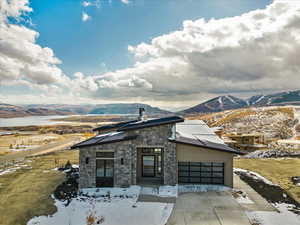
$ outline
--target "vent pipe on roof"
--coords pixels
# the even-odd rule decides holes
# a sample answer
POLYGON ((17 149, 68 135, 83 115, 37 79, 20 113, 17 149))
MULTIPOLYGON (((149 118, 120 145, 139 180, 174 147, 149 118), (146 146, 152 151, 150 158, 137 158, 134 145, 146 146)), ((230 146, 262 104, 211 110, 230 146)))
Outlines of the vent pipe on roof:
POLYGON ((143 108, 139 108, 139 115, 138 120, 142 121, 145 120, 144 115, 145 109, 143 108))

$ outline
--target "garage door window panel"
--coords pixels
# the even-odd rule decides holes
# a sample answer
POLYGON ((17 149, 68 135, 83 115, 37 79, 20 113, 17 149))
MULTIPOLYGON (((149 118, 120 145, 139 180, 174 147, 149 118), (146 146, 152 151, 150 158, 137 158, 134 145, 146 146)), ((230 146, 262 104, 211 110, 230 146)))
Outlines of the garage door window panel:
POLYGON ((178 181, 181 183, 192 183, 211 184, 224 184, 224 163, 202 162, 179 162, 178 165, 178 181))

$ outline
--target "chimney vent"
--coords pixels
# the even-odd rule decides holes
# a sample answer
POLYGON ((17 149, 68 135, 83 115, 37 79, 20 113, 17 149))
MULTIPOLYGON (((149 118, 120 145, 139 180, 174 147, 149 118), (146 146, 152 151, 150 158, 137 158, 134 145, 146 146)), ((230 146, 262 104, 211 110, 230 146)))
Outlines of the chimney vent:
POLYGON ((143 108, 139 108, 139 118, 137 118, 141 121, 143 121, 145 119, 144 116, 145 109, 143 108))

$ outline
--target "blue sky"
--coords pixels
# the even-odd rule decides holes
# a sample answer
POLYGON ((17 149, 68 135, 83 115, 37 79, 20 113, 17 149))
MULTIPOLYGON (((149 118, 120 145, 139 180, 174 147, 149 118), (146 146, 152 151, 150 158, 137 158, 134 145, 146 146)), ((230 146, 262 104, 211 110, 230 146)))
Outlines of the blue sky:
POLYGON ((300 56, 300 1, 276 0, 113 0, 1 0, 0 15, 0 102, 15 104, 48 103, 97 103, 140 102, 164 108, 182 108, 191 106, 220 95, 233 95, 246 98, 256 94, 266 94, 283 91, 300 89, 299 82, 300 65, 297 60, 300 56))
POLYGON ((63 61, 61 67, 67 75, 71 75, 76 72, 80 71, 86 74, 98 74, 108 70, 112 70, 125 68, 133 64, 132 56, 127 49, 128 45, 136 45, 142 42, 150 42, 152 38, 164 34, 180 29, 184 20, 195 20, 203 17, 206 19, 236 16, 255 9, 263 8, 272 1, 268 0, 183 0, 131 0, 129 4, 125 4, 118 0, 101 0, 99 8, 91 6, 84 8, 81 1, 73 0, 31 0, 30 5, 33 9, 31 16, 32 21, 35 25, 34 28, 41 34, 37 40, 38 44, 52 48, 56 56, 63 61), (84 22, 81 20, 82 10, 91 16, 91 20, 84 22))

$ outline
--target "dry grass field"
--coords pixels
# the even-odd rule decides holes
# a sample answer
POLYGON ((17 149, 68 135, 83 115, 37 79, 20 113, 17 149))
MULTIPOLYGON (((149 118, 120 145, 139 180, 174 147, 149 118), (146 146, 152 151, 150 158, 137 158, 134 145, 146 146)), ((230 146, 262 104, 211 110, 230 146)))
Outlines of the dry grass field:
POLYGON ((300 176, 300 159, 234 159, 234 168, 240 168, 253 171, 258 173, 265 177, 274 183, 280 185, 280 187, 287 191, 291 197, 293 197, 296 201, 300 203, 300 187, 293 184, 291 180, 291 176, 300 176))
POLYGON ((55 189, 65 178, 64 173, 54 170, 53 169, 60 165, 64 165, 69 159, 71 163, 78 164, 78 151, 59 151, 51 154, 30 159, 32 162, 27 162, 28 168, 23 168, 19 169, 14 172, 5 174, 0 176, 0 225, 25 225, 32 217, 37 216, 51 214, 56 211, 51 195, 55 189))

